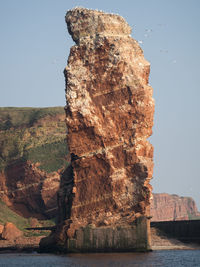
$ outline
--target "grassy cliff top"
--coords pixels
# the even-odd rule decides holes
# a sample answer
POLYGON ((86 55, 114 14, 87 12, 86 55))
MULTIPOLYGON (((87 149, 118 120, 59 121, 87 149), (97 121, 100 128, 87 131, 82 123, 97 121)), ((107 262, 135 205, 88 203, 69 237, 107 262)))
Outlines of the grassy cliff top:
POLYGON ((33 163, 40 162, 40 169, 50 172, 55 171, 65 166, 66 162, 65 158, 67 154, 66 135, 65 113, 63 107, 37 108, 29 108, 5 107, 0 109, 0 171, 2 171, 16 160, 31 160, 33 163))
POLYGON ((64 108, 62 107, 52 107, 42 108, 22 107, 0 107, 0 130, 6 130, 11 128, 14 127, 14 128, 22 126, 31 126, 39 120, 45 117, 50 116, 48 117, 54 116, 58 114, 64 114, 64 108))

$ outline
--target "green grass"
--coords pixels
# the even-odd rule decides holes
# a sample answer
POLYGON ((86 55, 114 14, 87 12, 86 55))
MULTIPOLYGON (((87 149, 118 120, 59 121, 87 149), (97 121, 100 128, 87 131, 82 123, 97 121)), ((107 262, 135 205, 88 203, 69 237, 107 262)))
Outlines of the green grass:
MULTIPOLYGON (((49 235, 49 231, 45 231, 41 230, 37 231, 33 230, 31 231, 25 229, 31 227, 30 223, 31 219, 32 218, 27 219, 19 215, 13 211, 8 207, 7 207, 5 203, 0 200, 0 224, 3 225, 7 222, 10 222, 17 226, 17 228, 24 232, 24 235, 28 237, 34 236, 49 235)), ((54 226, 56 222, 55 223, 56 219, 54 218, 50 220, 45 220, 39 221, 40 226, 54 226)))
POLYGON ((29 220, 25 218, 24 218, 16 213, 6 206, 7 205, 0 200, 0 224, 4 225, 7 222, 11 222, 17 226, 20 230, 25 231, 23 230, 27 227, 30 227, 29 220))
MULTIPOLYGON (((0 108, 0 170, 2 172, 14 162, 21 161, 30 161, 34 163, 39 163, 38 168, 49 173, 65 168, 68 163, 66 159, 67 154, 66 133, 66 125, 64 121, 64 107, 40 108, 23 108, 7 107, 5 108, 0 108)), ((3 224, 9 221, 15 224, 19 229, 24 231, 25 228, 30 227, 30 220, 22 217, 10 209, 0 200, 0 224, 3 224)), ((46 220, 40 222, 41 225, 48 226, 55 225, 55 221, 46 220)), ((45 234, 49 232, 29 232, 25 231, 28 236, 45 234)))
POLYGON ((38 121, 38 120, 47 116, 53 116, 57 114, 61 114, 65 112, 63 107, 42 108, 21 107, 17 108, 18 107, 1 107, 0 110, 0 130, 9 130, 7 129, 19 127, 23 125, 31 126, 38 121))
POLYGON ((56 171, 67 166, 66 156, 68 152, 67 149, 67 145, 65 141, 65 140, 61 141, 42 145, 31 149, 25 153, 24 158, 27 160, 29 160, 34 163, 39 162, 40 164, 39 168, 46 171, 47 172, 51 172, 56 171))
POLYGON ((31 160, 33 163, 40 162, 40 169, 49 172, 56 171, 66 166, 67 145, 65 141, 66 135, 66 126, 63 120, 58 120, 56 116, 59 115, 64 115, 64 111, 63 107, 45 108, 16 108, 13 107, 9 108, 0 108, 0 171, 3 171, 11 163, 16 160, 31 160))

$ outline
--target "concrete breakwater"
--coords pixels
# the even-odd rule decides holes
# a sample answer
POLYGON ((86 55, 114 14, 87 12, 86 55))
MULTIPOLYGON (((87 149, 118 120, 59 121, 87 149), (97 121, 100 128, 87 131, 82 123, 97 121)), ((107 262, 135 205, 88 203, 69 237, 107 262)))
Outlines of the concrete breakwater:
MULTIPOLYGON (((200 245, 200 220, 184 220, 182 221, 169 221, 155 222, 151 222, 151 229, 155 229, 158 231, 167 238, 173 238, 184 243, 192 243, 200 245)), ((155 234, 158 235, 158 232, 155 234)))

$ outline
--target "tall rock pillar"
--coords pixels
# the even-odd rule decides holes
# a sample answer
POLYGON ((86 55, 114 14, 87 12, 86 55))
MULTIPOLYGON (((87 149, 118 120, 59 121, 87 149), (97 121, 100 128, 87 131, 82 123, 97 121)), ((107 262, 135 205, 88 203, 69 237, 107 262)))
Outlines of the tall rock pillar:
POLYGON ((66 238, 63 244, 68 251, 123 251, 146 250, 150 249, 149 234, 149 212, 151 189, 149 182, 152 176, 153 168, 153 146, 146 140, 152 133, 154 109, 154 101, 152 97, 152 88, 148 84, 150 65, 144 58, 142 49, 138 46, 138 42, 131 37, 131 28, 121 16, 82 8, 76 8, 67 12, 66 19, 68 30, 76 44, 71 48, 67 66, 65 70, 66 84, 66 121, 68 132, 67 137, 68 145, 72 158, 72 164, 69 171, 73 176, 66 175, 60 190, 60 206, 64 205, 61 217, 66 238))

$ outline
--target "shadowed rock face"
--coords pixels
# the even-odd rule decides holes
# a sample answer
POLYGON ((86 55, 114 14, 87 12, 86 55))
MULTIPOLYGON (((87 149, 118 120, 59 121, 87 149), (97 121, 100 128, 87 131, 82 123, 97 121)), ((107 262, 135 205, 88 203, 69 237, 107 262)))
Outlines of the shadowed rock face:
POLYGON ((67 232, 67 238, 73 238, 77 229, 91 225, 95 228, 102 227, 114 227, 120 225, 128 226, 135 222, 137 218, 149 216, 151 189, 149 182, 152 176, 153 168, 153 146, 146 140, 152 133, 154 106, 154 101, 152 97, 152 89, 148 84, 150 65, 144 58, 142 50, 136 41, 130 37, 131 28, 121 16, 80 8, 76 8, 67 12, 66 19, 69 32, 77 45, 71 48, 67 66, 64 72, 66 79, 66 121, 68 132, 67 138, 69 150, 72 156, 72 163, 73 179, 67 174, 61 183, 59 195, 59 205, 65 207, 60 209, 62 221, 69 219, 73 220, 67 232))
POLYGON ((60 180, 60 174, 57 172, 47 173, 39 169, 36 164, 32 163, 29 161, 16 161, 8 166, 4 173, 0 173, 0 198, 11 208, 15 211, 22 216, 27 218, 31 217, 35 217, 41 219, 55 217, 57 213, 57 192, 59 188, 60 180))
POLYGON ((39 219, 51 218, 57 216, 57 194, 60 184, 60 175, 65 168, 67 161, 66 134, 65 113, 63 107, 47 108, 14 108, 0 108, 0 199, 13 210, 24 217, 35 217, 39 219))

